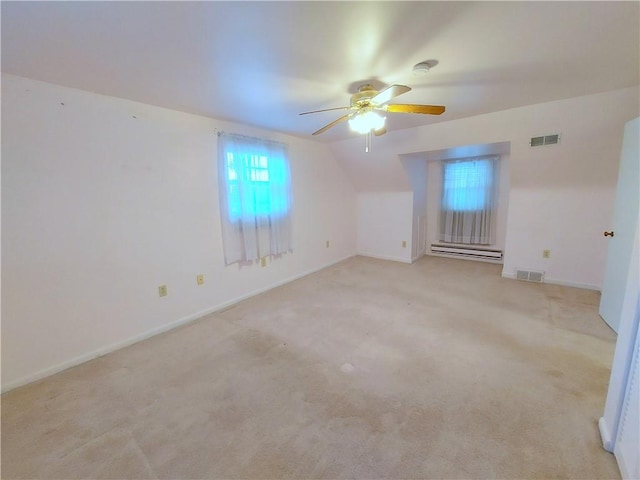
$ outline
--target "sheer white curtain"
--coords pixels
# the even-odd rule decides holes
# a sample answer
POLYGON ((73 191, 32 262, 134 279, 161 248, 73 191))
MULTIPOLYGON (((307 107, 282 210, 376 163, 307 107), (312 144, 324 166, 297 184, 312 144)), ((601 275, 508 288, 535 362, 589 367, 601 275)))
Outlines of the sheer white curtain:
POLYGON ((443 176, 440 221, 440 241, 448 243, 486 245, 494 243, 495 194, 497 157, 477 158, 442 162, 443 176))
POLYGON ((242 263, 249 263, 266 256, 280 255, 292 251, 290 175, 286 144, 232 134, 221 133, 218 137, 218 171, 222 232, 225 264, 242 263))

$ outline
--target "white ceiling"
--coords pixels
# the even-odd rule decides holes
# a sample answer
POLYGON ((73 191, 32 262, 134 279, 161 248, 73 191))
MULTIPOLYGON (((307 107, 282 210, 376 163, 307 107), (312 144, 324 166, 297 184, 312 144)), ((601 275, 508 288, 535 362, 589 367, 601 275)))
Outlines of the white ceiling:
MULTIPOLYGON (((516 107, 632 86, 640 84, 640 2, 160 2, 2 2, 2 71, 35 79, 311 138, 310 133, 339 117, 343 112, 328 112, 300 117, 299 112, 348 105, 349 96, 363 82, 379 87, 400 82, 414 89, 391 102, 446 105, 444 115, 386 114, 389 131, 516 107), (440 63, 423 77, 411 73, 414 64, 432 58, 440 63)), ((351 137, 347 124, 340 124, 314 139, 329 141, 351 137)))

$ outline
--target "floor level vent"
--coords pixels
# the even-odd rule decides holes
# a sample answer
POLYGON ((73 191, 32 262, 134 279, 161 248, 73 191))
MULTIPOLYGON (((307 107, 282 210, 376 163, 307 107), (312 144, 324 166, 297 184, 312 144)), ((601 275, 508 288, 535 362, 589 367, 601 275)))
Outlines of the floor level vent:
POLYGON ((459 257, 474 258, 492 260, 502 260, 502 251, 483 247, 467 247, 433 244, 431 246, 431 252, 433 253, 459 257))
POLYGON ((539 283, 543 283, 544 277, 544 272, 536 271, 530 271, 517 269, 516 272, 516 279, 521 280, 539 283))

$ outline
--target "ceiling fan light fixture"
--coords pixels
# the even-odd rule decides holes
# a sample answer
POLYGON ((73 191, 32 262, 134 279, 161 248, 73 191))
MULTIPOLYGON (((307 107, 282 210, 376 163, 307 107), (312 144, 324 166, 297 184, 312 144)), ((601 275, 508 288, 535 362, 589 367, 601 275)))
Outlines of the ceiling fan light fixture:
POLYGON ((384 127, 386 118, 381 116, 375 112, 371 111, 366 112, 358 115, 356 115, 349 120, 349 125, 352 130, 358 133, 364 134, 368 133, 372 130, 379 130, 384 127))
MULTIPOLYGON (((411 88, 405 85, 393 84, 379 91, 374 90, 370 84, 360 85, 358 92, 351 96, 351 101, 349 106, 331 108, 300 113, 300 115, 323 112, 333 110, 349 110, 353 111, 340 117, 316 131, 311 135, 318 135, 342 122, 349 121, 351 130, 366 135, 370 144, 371 133, 377 136, 384 134, 386 130, 384 126, 386 118, 375 112, 382 111, 392 113, 405 113, 439 115, 445 112, 445 106, 409 104, 389 104, 388 102, 402 94, 409 92, 411 88)), ((429 60, 429 67, 438 64, 436 60, 429 60)))

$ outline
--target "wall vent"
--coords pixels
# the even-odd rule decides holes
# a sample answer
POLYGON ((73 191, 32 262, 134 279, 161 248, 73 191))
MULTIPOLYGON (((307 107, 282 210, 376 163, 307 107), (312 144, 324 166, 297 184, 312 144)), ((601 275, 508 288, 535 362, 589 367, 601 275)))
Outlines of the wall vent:
POLYGON ((533 147, 547 145, 558 144, 560 139, 560 134, 553 134, 549 135, 536 137, 532 137, 530 141, 530 146, 533 147))
POLYGON ((532 271, 517 269, 516 272, 516 279, 526 281, 534 282, 539 283, 543 283, 544 279, 544 272, 538 271, 532 271))

